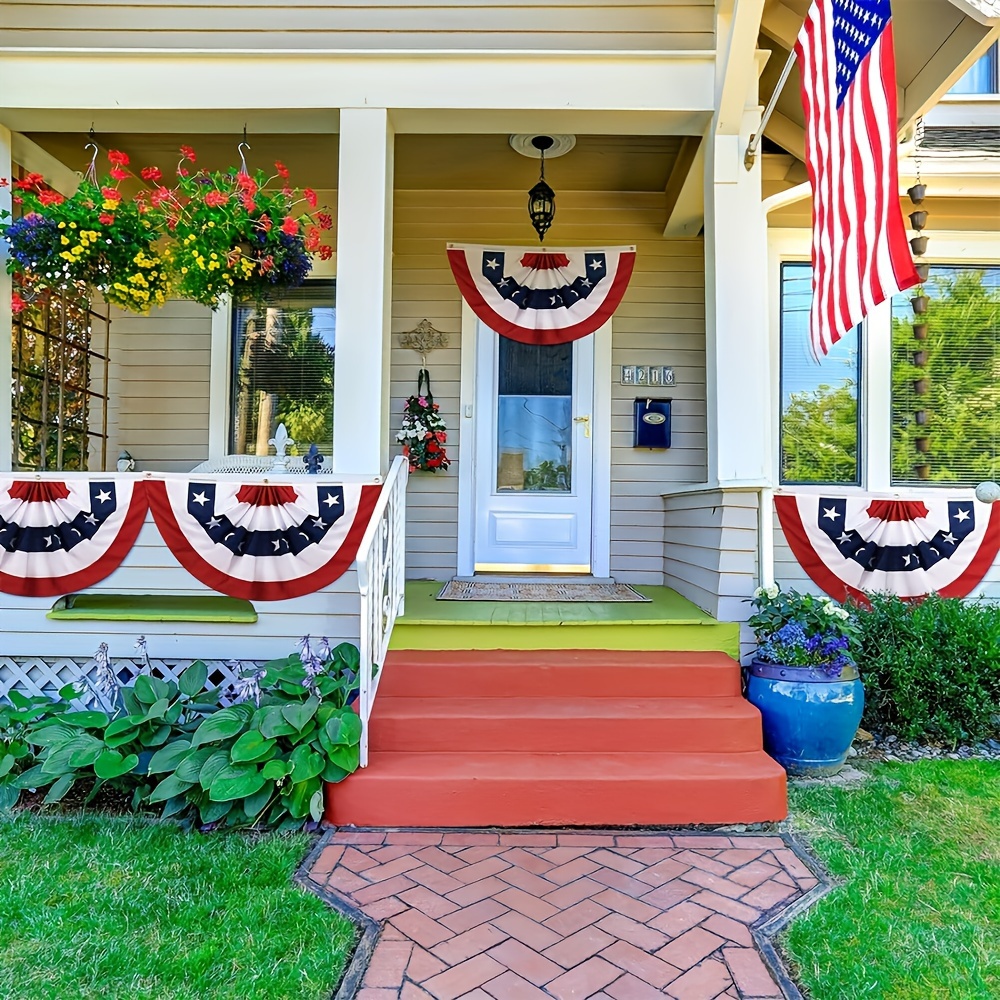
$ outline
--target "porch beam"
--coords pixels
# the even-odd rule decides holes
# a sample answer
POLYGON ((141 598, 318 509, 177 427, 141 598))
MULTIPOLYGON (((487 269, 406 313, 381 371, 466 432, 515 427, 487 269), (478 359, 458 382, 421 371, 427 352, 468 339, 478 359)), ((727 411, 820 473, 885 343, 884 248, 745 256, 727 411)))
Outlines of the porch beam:
POLYGON ((389 379, 394 131, 386 108, 341 108, 338 195, 337 238, 338 276, 334 383, 333 472, 380 476, 388 469, 389 438, 389 379))
POLYGON ((716 115, 715 134, 734 134, 740 130, 747 93, 755 87, 764 62, 758 59, 757 42, 765 0, 722 0, 717 14, 716 115))
POLYGON ((765 135, 799 160, 804 161, 805 157, 805 129, 780 112, 774 111, 765 129, 765 135))
POLYGON ((666 185, 667 219, 664 231, 664 238, 683 238, 698 237, 704 224, 704 142, 701 136, 685 136, 666 185))
POLYGON ((21 132, 11 132, 11 157, 14 162, 28 171, 42 174, 50 186, 66 197, 71 197, 79 187, 81 176, 21 132))
POLYGON ((781 0, 765 0, 765 4, 761 24, 761 30, 768 37, 777 42, 788 52, 792 51, 803 23, 803 18, 785 5, 781 0))
MULTIPOLYGON (((12 279, 6 272, 8 253, 6 242, 0 241, 0 386, 9 387, 11 383, 13 362, 12 339, 13 316, 11 307, 12 279)), ((8 389, 0 392, 0 471, 11 471, 13 460, 12 433, 12 394, 8 389)), ((9 183, 12 179, 11 132, 0 125, 0 178, 5 178, 9 183)), ((12 206, 10 184, 0 188, 0 213, 11 210, 12 206)))

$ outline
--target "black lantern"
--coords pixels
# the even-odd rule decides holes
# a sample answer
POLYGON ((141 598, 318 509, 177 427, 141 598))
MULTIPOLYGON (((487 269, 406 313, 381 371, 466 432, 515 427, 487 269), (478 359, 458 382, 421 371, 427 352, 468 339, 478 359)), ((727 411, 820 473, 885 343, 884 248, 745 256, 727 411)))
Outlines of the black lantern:
POLYGON ((532 146, 539 150, 541 163, 539 182, 528 192, 528 211, 532 226, 538 234, 540 242, 544 240, 545 235, 552 223, 555 213, 555 193, 545 181, 544 166, 545 151, 554 144, 554 140, 549 136, 539 135, 531 139, 532 146))

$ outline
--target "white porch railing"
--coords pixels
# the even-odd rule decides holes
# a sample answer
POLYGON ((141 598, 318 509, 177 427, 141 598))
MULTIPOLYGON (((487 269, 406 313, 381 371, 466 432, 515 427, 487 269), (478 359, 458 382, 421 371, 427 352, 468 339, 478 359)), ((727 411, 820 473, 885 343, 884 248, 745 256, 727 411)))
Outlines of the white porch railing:
POLYGON ((405 533, 405 494, 408 475, 408 461, 400 455, 393 462, 384 483, 371 520, 359 547, 357 558, 357 573, 361 598, 360 617, 360 685, 358 706, 363 728, 360 749, 360 763, 363 768, 368 762, 368 734, 369 722, 394 623, 404 608, 405 533), (379 669, 373 678, 373 666, 379 669))

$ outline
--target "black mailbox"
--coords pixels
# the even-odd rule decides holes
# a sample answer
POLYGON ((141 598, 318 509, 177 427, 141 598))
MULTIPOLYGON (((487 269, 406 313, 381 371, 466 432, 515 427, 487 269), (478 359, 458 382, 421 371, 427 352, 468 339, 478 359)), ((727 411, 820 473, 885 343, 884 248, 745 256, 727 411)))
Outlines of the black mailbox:
POLYGON ((634 433, 633 448, 666 449, 671 445, 671 399, 657 398, 636 398, 634 402, 634 433))

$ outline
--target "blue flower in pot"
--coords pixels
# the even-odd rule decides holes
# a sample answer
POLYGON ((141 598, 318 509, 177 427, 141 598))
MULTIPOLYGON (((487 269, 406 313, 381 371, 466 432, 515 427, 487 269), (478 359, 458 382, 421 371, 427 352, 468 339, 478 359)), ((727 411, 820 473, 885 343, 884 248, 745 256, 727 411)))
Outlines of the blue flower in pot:
POLYGON ((859 725, 864 707, 864 689, 850 650, 856 629, 851 612, 830 599, 773 587, 759 588, 751 601, 756 611, 749 621, 758 639, 758 650, 747 670, 747 697, 762 713, 765 750, 793 776, 820 776, 834 773, 842 766, 859 725))

